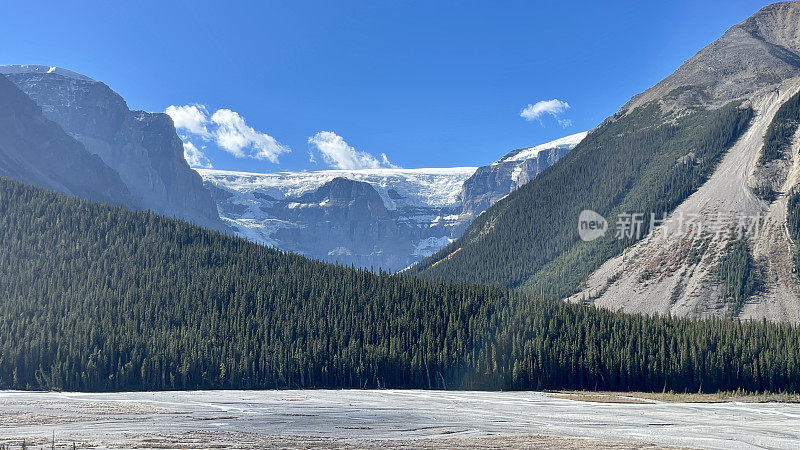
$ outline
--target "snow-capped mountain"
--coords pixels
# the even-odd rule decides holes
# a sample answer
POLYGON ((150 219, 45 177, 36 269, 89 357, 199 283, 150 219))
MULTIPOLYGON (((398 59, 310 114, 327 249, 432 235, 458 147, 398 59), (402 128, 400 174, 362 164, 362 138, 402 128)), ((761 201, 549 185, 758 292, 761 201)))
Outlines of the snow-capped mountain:
MULTIPOLYGON (((357 266, 395 271, 405 268, 430 255, 460 236, 470 222, 493 203, 528 181, 565 154, 586 135, 581 133, 537 146, 513 151, 489 166, 421 169, 394 169, 336 170, 258 174, 204 169, 190 170, 183 157, 182 145, 170 118, 164 114, 129 110, 125 100, 104 84, 84 75, 60 67, 32 65, 0 66, 0 73, 33 100, 47 119, 52 120, 91 155, 95 155, 122 180, 128 198, 108 201, 152 210, 161 214, 183 218, 210 228, 229 229, 250 240, 319 259, 357 266)), ((8 169, 8 175, 24 179, 34 179, 15 169, 8 169)), ((83 195, 83 190, 60 188, 65 191, 83 195)), ((91 191, 83 196, 107 199, 91 191)), ((40 182, 48 188, 55 182, 40 182)))
POLYGON ((587 133, 580 133, 542 145, 513 151, 491 165, 479 167, 396 169, 330 170, 307 172, 251 173, 196 168, 217 203, 220 216, 237 234, 253 241, 323 260, 395 271, 405 268, 430 255, 461 235, 472 219, 493 203, 526 182, 573 148, 587 133))
POLYGON ((394 271, 401 269, 432 253, 461 234, 466 224, 459 219, 461 204, 459 193, 463 182, 475 171, 476 167, 455 167, 457 168, 332 170, 309 172, 287 172, 262 174, 204 169, 197 169, 217 203, 220 216, 240 235, 253 241, 300 253, 318 259, 394 271))
POLYGON ((471 220, 499 200, 526 183, 566 154, 585 138, 589 131, 571 135, 537 146, 513 150, 497 161, 489 165, 480 167, 464 184, 462 195, 464 220, 471 220))

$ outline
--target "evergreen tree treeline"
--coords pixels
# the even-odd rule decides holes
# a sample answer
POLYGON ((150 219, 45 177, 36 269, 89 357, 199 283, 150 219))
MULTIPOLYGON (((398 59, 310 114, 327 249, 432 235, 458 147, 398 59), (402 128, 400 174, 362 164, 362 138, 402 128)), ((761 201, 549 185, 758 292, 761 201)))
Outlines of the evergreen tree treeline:
POLYGON ((789 193, 787 200, 787 226, 790 236, 795 244, 794 261, 794 269, 797 276, 800 276, 800 252, 796 249, 800 248, 800 191, 795 189, 789 193))
POLYGON ((324 264, 146 212, 137 212, 76 199, 0 178, 0 388, 84 390, 88 391, 217 388, 345 388, 378 387, 496 389, 583 389, 707 391, 736 389, 800 391, 800 330, 797 326, 720 320, 691 320, 641 317, 550 301, 493 287, 435 282, 324 264))
POLYGON ((576 292, 583 281, 605 261, 621 253, 649 231, 651 213, 658 219, 670 212, 706 181, 727 149, 734 144, 750 123, 753 111, 736 102, 711 110, 697 108, 673 112, 663 111, 659 103, 654 102, 617 114, 588 135, 578 146, 528 183, 495 204, 477 218, 460 238, 412 268, 408 273, 438 280, 459 280, 509 287, 563 298, 576 292), (592 242, 582 242, 577 233, 577 220, 583 209, 590 209, 604 215, 613 231, 592 242), (618 215, 633 213, 646 218, 636 237, 616 239, 613 230, 618 215))
POLYGON ((800 92, 794 95, 779 108, 768 128, 764 138, 764 146, 759 161, 762 164, 783 157, 790 148, 791 143, 797 130, 800 125, 800 92))
POLYGON ((756 283, 755 264, 751 255, 750 247, 744 239, 730 241, 724 249, 719 264, 716 269, 720 282, 722 299, 730 303, 729 316, 734 317, 738 316, 746 300, 756 289, 756 283))

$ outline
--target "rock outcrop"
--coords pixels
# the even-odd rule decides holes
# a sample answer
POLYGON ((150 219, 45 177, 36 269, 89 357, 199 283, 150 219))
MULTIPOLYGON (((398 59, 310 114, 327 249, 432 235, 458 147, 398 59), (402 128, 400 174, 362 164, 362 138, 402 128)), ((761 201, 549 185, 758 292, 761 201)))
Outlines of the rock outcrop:
POLYGON ((467 225, 460 219, 461 205, 459 194, 462 183, 474 172, 475 168, 452 168, 448 169, 377 169, 271 173, 261 174, 198 169, 219 207, 220 215, 237 234, 256 242, 299 253, 312 258, 354 266, 397 271, 405 268, 455 239, 467 225))
POLYGON ((493 204, 529 181, 569 152, 589 133, 583 132, 575 134, 533 147, 519 149, 511 151, 498 161, 489 165, 479 167, 476 171, 464 184, 462 190, 463 209, 462 214, 465 219, 471 220, 493 204))
POLYGON ((204 187, 200 176, 188 166, 183 156, 183 145, 169 116, 165 114, 130 110, 124 99, 103 83, 65 69, 43 66, 0 66, 0 71, 40 106, 45 116, 59 125, 68 134, 83 144, 89 153, 99 156, 103 162, 117 172, 139 206, 160 214, 184 219, 209 228, 224 229, 210 194, 204 187))
POLYGON ((1 74, 0 76, 0 175, 92 200, 133 208, 139 207, 120 177, 97 156, 87 152, 83 145, 65 133, 59 125, 44 117, 40 107, 1 74))

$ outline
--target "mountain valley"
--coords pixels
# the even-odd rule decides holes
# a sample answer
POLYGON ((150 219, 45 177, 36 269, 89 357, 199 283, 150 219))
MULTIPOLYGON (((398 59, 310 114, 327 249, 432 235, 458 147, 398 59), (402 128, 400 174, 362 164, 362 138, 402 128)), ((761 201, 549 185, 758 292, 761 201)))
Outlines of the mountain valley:
POLYGON ((514 150, 496 162, 486 166, 419 169, 383 169, 335 170, 257 174, 207 169, 197 169, 218 205, 220 215, 237 234, 258 243, 300 253, 311 258, 394 272, 408 267, 437 251, 457 238, 471 221, 490 205, 517 189, 566 154, 588 134, 579 133, 552 142, 529 148, 514 150))

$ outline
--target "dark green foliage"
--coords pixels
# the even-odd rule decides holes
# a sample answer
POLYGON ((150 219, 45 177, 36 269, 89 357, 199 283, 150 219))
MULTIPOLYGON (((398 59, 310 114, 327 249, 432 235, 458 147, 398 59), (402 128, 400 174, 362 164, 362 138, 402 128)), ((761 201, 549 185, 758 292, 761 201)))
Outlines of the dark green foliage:
POLYGON ((764 147, 758 163, 762 164, 783 157, 785 153, 788 149, 800 123, 800 92, 793 96, 779 108, 764 137, 764 147))
POLYGON ((599 389, 694 392, 701 390, 800 391, 800 329, 796 326, 714 320, 695 321, 635 316, 541 299, 496 288, 434 282, 346 268, 316 262, 145 212, 133 212, 51 193, 0 178, 0 388, 110 390, 221 388, 388 387, 492 389, 599 389))
POLYGON ((679 300, 685 288, 682 276, 675 285, 672 290, 670 296, 670 304, 673 305, 679 300))
POLYGON ((770 203, 774 201, 777 197, 777 191, 773 190, 771 184, 766 183, 764 184, 760 184, 753 188, 753 191, 756 196, 770 203))
POLYGON ((713 237, 707 234, 704 234, 701 239, 694 243, 693 244, 687 257, 687 265, 690 266, 698 264, 701 260, 707 251, 712 238, 713 237))
MULTIPOLYGON (((800 191, 794 190, 789 195, 787 202, 787 227, 796 249, 800 244, 800 191)), ((795 250, 794 261, 795 274, 800 274, 800 254, 795 250)))
POLYGON ((729 242, 724 250, 717 270, 722 290, 722 299, 731 304, 730 312, 733 317, 737 317, 745 301, 754 291, 756 286, 756 273, 755 266, 746 241, 742 239, 729 242))
POLYGON ((530 182, 493 206, 477 218, 462 237, 408 271, 433 279, 470 281, 515 288, 562 297, 574 293, 582 281, 606 260, 618 254, 635 242, 637 238, 615 239, 616 217, 622 213, 642 213, 641 237, 649 231, 651 213, 658 220, 673 209, 705 182, 726 149, 730 147, 747 127, 753 111, 733 103, 715 110, 695 110, 676 117, 665 117, 657 105, 652 103, 622 115, 616 116, 593 132, 573 150, 530 182), (577 231, 577 218, 583 209, 591 209, 603 215, 609 222, 609 230, 604 237, 588 243, 580 240, 577 231))

